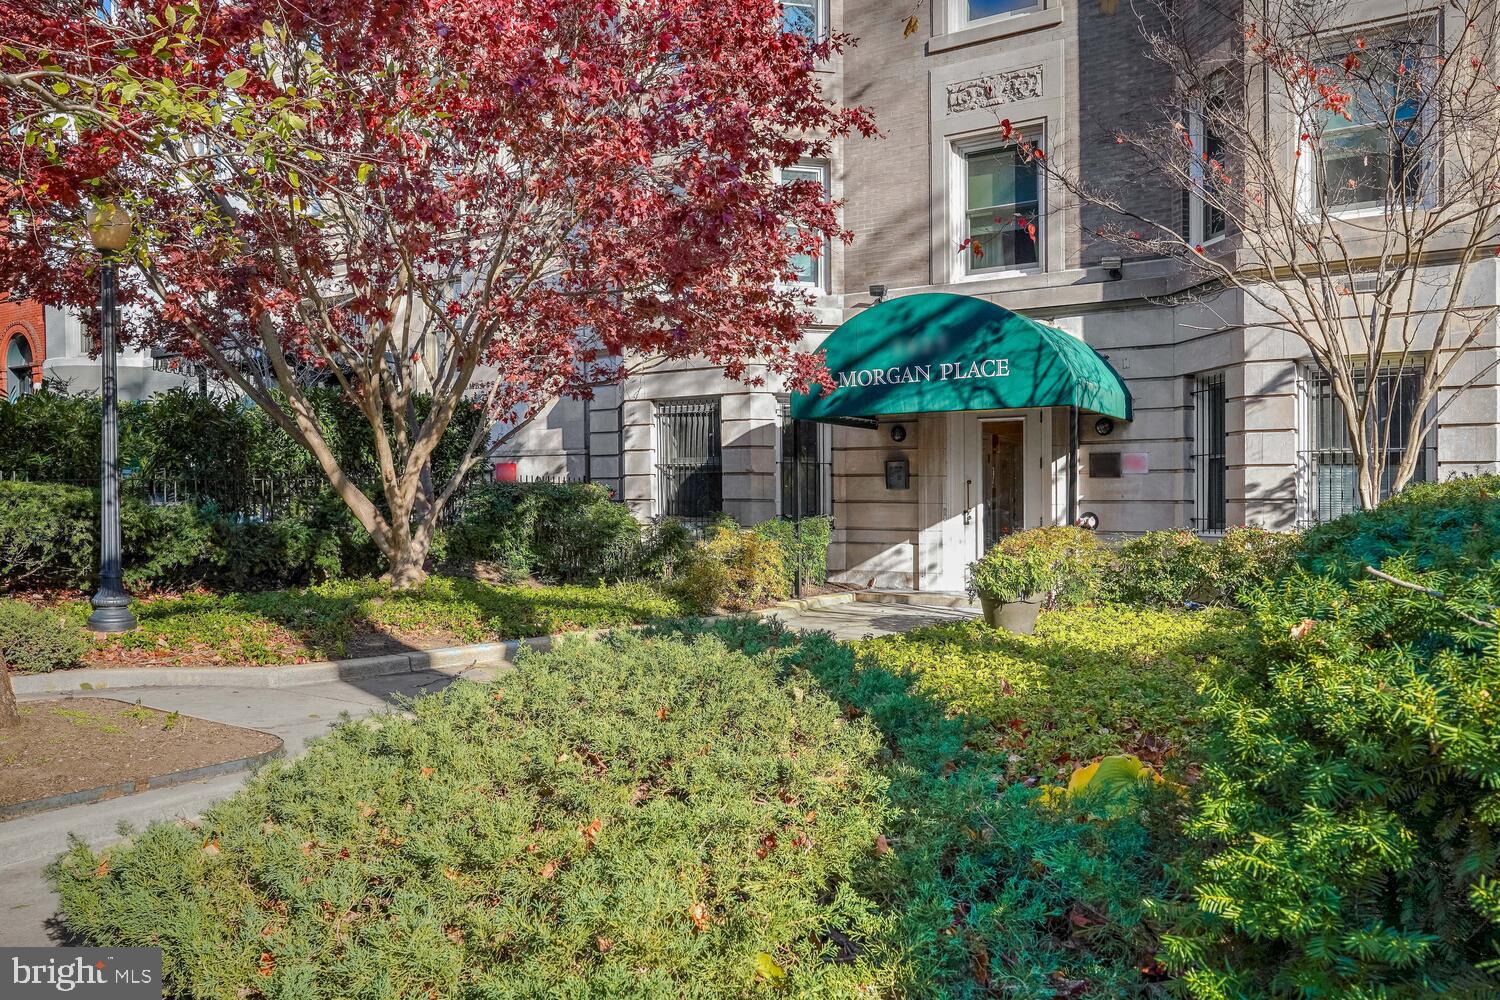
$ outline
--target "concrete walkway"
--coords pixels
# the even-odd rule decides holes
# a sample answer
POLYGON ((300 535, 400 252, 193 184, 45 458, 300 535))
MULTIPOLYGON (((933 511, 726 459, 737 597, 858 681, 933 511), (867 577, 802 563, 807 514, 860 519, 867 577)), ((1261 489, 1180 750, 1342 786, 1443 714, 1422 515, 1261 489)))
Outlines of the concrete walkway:
MULTIPOLYGON (((247 777, 243 772, 0 822, 0 946, 48 945, 54 943, 50 925, 57 903, 41 872, 66 847, 70 833, 96 848, 121 839, 118 830, 122 823, 138 829, 153 820, 197 816, 211 803, 235 791, 247 777)), ((323 734, 342 714, 359 717, 379 712, 399 696, 413 697, 439 690, 460 676, 487 681, 494 673, 488 668, 461 675, 432 671, 328 682, 288 688, 160 687, 84 692, 89 695, 113 698, 206 719, 258 729, 282 737, 288 755, 300 754, 308 741, 323 734)), ((861 602, 797 612, 775 613, 792 628, 829 631, 842 640, 892 634, 935 623, 968 619, 975 613, 969 609, 861 602)))

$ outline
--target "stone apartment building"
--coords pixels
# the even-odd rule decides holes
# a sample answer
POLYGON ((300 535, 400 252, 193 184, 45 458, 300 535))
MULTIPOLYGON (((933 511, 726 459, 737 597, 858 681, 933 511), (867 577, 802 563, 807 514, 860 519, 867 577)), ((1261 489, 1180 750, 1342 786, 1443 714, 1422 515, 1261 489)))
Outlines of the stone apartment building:
MULTIPOLYGON (((831 94, 873 109, 884 137, 843 141, 828 162, 801 163, 794 174, 827 183, 856 239, 797 266, 819 299, 804 342, 827 352, 848 404, 797 404, 806 421, 792 419, 792 401, 775 386, 746 387, 707 367, 679 366, 642 376, 585 402, 554 404, 499 456, 521 475, 593 480, 612 488, 637 514, 700 517, 720 510, 746 523, 795 512, 831 514, 835 527, 829 565, 836 581, 939 592, 962 589, 964 565, 1005 532, 1094 513, 1102 530, 1123 533, 1180 526, 1210 533, 1241 522, 1284 529, 1338 515, 1356 503, 1346 429, 1321 376, 1296 337, 1259 325, 1254 306, 1227 292, 1212 303, 1170 297, 1185 277, 1167 260, 1110 260, 1111 250, 1085 240, 1089 219, 1019 159, 997 124, 1002 116, 1075 161, 1085 179, 1128 186, 1142 211, 1203 213, 1181 190, 1142 176, 1100 135, 1164 83, 1159 66, 1144 57, 1138 21, 1116 0, 932 0, 917 9, 919 31, 903 35, 911 0, 784 0, 789 19, 805 31, 839 30, 859 41, 823 72, 831 94), (994 221, 1014 214, 1037 219, 1037 235, 994 221), (971 237, 988 252, 957 249, 971 237)), ((1432 479, 1499 468, 1500 380, 1489 374, 1461 393, 1426 441, 1395 443, 1423 450, 1417 478, 1432 479)), ((1500 292, 1500 268, 1490 259, 1477 276, 1489 302, 1500 292)), ((1206 242, 1216 235, 1206 212, 1191 221, 1206 242)), ((1493 329, 1475 363, 1494 361, 1493 329)))

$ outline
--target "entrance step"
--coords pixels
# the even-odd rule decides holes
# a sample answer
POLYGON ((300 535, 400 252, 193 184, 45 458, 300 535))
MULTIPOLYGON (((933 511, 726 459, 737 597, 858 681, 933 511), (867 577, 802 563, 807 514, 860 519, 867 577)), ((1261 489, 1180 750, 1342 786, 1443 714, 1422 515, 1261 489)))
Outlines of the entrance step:
POLYGON ((928 607, 944 607, 966 609, 979 609, 977 601, 970 599, 964 592, 938 591, 921 591, 898 589, 879 589, 855 592, 855 601, 908 605, 928 607))

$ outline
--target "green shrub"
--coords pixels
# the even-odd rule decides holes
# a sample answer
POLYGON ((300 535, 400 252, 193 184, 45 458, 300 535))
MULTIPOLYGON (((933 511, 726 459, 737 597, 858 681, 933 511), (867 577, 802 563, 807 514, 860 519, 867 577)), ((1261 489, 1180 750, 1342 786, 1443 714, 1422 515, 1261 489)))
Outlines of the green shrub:
POLYGON ((89 490, 64 486, 0 481, 0 589, 17 590, 53 587, 83 588, 93 579, 98 567, 97 544, 99 517, 97 494, 89 490))
POLYGON ((1484 565, 1500 557, 1500 475, 1484 475, 1431 483, 1414 484, 1373 510, 1359 511, 1310 529, 1304 536, 1297 555, 1301 564, 1315 572, 1330 571, 1343 576, 1362 575, 1364 565, 1377 566, 1391 557, 1402 556, 1422 570, 1484 565))
POLYGON ((690 555, 698 539, 683 521, 673 517, 658 517, 642 527, 640 548, 635 561, 634 573, 642 579, 651 580, 663 580, 671 577, 690 555))
POLYGON ((731 584, 729 569, 722 561, 701 548, 696 548, 687 555, 666 585, 668 591, 693 613, 703 615, 711 614, 728 603, 731 584))
MULTIPOLYGON (((241 400, 207 396, 180 387, 145 400, 121 403, 119 447, 125 494, 141 496, 143 484, 164 481, 186 491, 195 504, 208 504, 228 513, 245 513, 259 507, 246 502, 269 486, 292 493, 292 511, 301 515, 306 505, 332 494, 316 461, 261 410, 241 400), (308 491, 309 480, 319 486, 308 491)), ((96 395, 71 396, 47 391, 0 401, 0 473, 23 476, 37 482, 92 483, 98 479, 100 402, 96 395)), ((362 414, 335 389, 315 389, 307 392, 327 441, 342 469, 372 495, 378 496, 379 475, 371 431, 362 414)), ((471 436, 485 418, 481 411, 461 406, 440 441, 432 460, 435 477, 443 481, 454 471, 471 436)), ((419 421, 430 410, 430 399, 419 395, 413 403, 419 421)))
POLYGON ((1008 780, 1060 782, 1079 764, 1105 755, 1132 754, 1178 778, 1203 757, 1200 684, 1236 668, 1244 655, 1244 615, 1224 608, 1197 613, 1144 609, 1105 604, 1041 614, 1033 636, 990 629, 977 622, 942 624, 856 644, 861 666, 891 673, 908 680, 914 693, 944 704, 948 713, 967 718, 1006 752, 1002 770, 1008 780))
POLYGON ((1205 856, 1195 871, 1194 906, 1165 953, 1197 996, 1424 997, 1500 995, 1500 731, 1500 662, 1493 623, 1500 585, 1493 540, 1472 534, 1467 525, 1495 524, 1487 486, 1472 482, 1422 489, 1310 533, 1303 561, 1324 574, 1299 570, 1251 600, 1262 644, 1249 673, 1212 684, 1205 716, 1216 734, 1190 831, 1205 856), (1390 574, 1446 595, 1439 597, 1371 579, 1357 568, 1376 560, 1390 574))
MULTIPOLYGON (((1177 808, 1174 795, 1146 798, 1142 807, 1105 822, 1088 820, 1085 810, 1063 812, 1038 806, 1039 792, 1018 781, 996 788, 996 776, 1013 750, 984 720, 969 719, 904 675, 820 633, 793 639, 774 624, 734 620, 707 627, 736 647, 774 650, 792 665, 806 670, 853 715, 874 725, 883 737, 889 808, 873 856, 860 866, 851 887, 881 912, 881 922, 864 935, 850 933, 845 955, 859 955, 882 973, 865 996, 978 1000, 988 997, 1147 997, 1161 988, 1151 970, 1157 931, 1149 919, 1149 905, 1172 893, 1163 860, 1172 856, 1175 835, 1165 819, 1177 808)), ((1128 673, 1120 671, 1117 683, 1129 684, 1128 673)))
POLYGON ((721 524, 690 555, 670 585, 672 591, 701 612, 719 609, 742 611, 760 607, 788 597, 791 585, 786 570, 786 556, 779 543, 752 530, 721 524))
POLYGON ((14 671, 24 673, 44 673, 76 666, 91 647, 88 635, 63 615, 18 601, 0 599, 0 670, 7 666, 14 671))
POLYGON ((99 856, 77 844, 50 870, 69 929, 89 943, 162 946, 167 992, 172 996, 360 997, 743 997, 763 993, 814 998, 854 997, 886 985, 859 943, 879 920, 854 888, 882 830, 884 782, 873 766, 881 744, 868 725, 847 722, 838 706, 780 655, 747 656, 709 639, 685 642, 622 636, 607 643, 568 642, 492 685, 462 684, 412 703, 410 721, 392 715, 340 726, 294 763, 272 765, 194 824, 158 823, 99 856))
POLYGON ((1155 607, 1180 607, 1189 602, 1207 605, 1234 606, 1241 603, 1241 594, 1284 573, 1293 564, 1298 538, 1295 534, 1273 532, 1259 527, 1233 527, 1219 540, 1207 540, 1187 530, 1155 531, 1125 541, 1118 551, 1111 595, 1127 603, 1155 607))
POLYGON ((966 569, 968 591, 1001 603, 1009 603, 1036 596, 1048 608, 1067 607, 1091 597, 1098 588, 1100 568, 1106 553, 1092 532, 1071 526, 1033 528, 1006 536, 966 569))
POLYGON ((800 567, 804 584, 819 586, 828 581, 827 557, 832 531, 832 521, 827 516, 803 518, 800 523, 800 546, 798 525, 786 518, 775 518, 752 526, 751 530, 758 535, 776 542, 784 554, 786 591, 790 593, 794 587, 796 570, 800 567))
POLYGON ((613 501, 608 490, 595 483, 490 484, 474 499, 461 522, 448 532, 443 555, 450 561, 487 562, 549 580, 618 580, 633 575, 642 557, 642 527, 624 505, 613 501))
MULTIPOLYGON (((372 571, 378 563, 378 552, 343 504, 330 495, 316 498, 302 515, 259 522, 221 516, 212 508, 180 504, 156 506, 127 495, 120 506, 125 582, 131 589, 182 588, 203 585, 230 590, 288 586, 372 571)), ((0 589, 89 588, 97 575, 99 511, 97 491, 49 483, 0 482, 0 589)))

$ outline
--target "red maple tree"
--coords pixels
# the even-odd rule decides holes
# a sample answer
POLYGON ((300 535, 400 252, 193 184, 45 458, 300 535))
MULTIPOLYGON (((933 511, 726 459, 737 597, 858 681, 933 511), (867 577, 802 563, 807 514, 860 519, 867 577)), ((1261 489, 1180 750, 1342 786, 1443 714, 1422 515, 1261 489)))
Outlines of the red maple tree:
POLYGON ((93 0, 0 0, 0 284, 51 304, 87 308, 95 297, 85 216, 90 207, 116 200, 137 220, 121 274, 126 337, 212 363, 310 452, 386 557, 397 586, 419 583, 437 519, 466 473, 555 398, 583 396, 648 364, 702 356, 740 380, 775 374, 799 385, 822 376, 817 358, 797 350, 807 297, 788 283, 788 258, 848 237, 827 194, 812 183, 778 184, 777 168, 824 155, 841 135, 875 132, 864 109, 843 107, 824 94, 814 67, 847 43, 838 34, 816 42, 783 30, 776 0, 324 0, 287 4, 266 0, 113 0, 103 16, 93 0), (308 400, 309 383, 337 384, 374 429, 380 489, 363 491, 339 465, 308 400), (433 484, 429 457, 460 406, 483 407, 497 422, 476 433, 455 476, 433 484))

